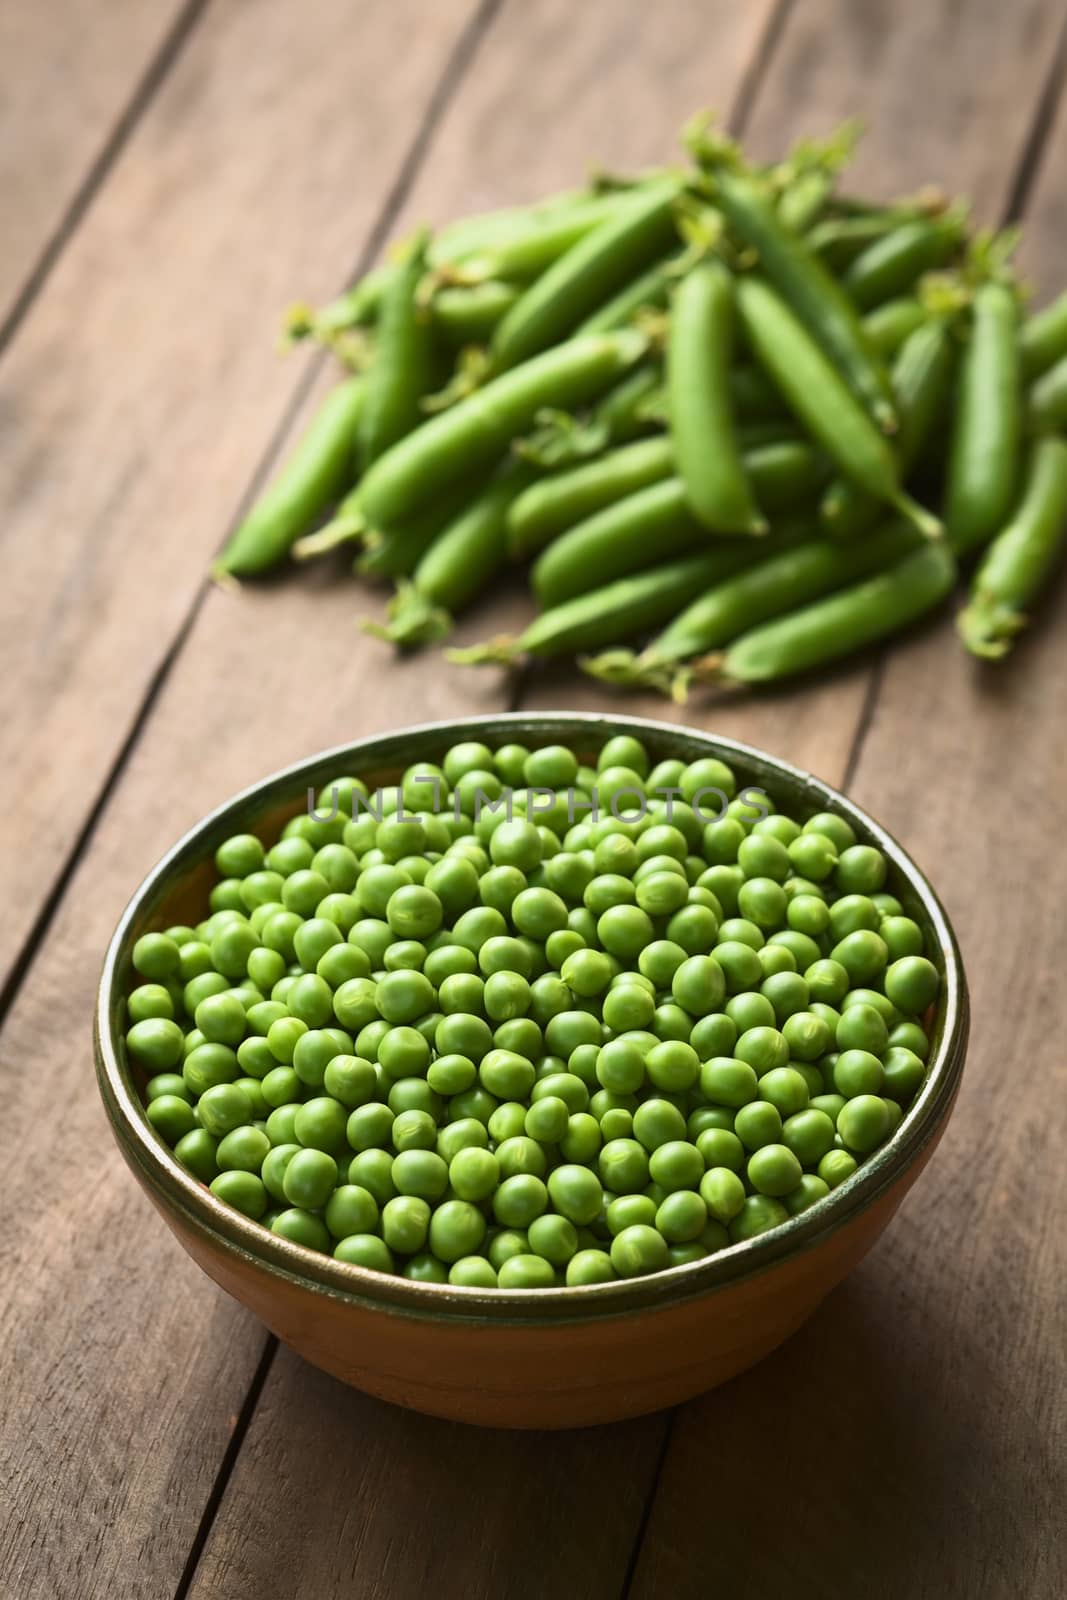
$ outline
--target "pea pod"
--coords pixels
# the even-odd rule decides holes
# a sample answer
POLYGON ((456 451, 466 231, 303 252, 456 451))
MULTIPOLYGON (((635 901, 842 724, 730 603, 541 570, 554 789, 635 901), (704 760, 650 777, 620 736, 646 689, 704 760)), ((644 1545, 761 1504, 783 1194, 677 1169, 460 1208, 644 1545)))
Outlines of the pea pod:
POLYGON ((533 470, 523 463, 510 463, 435 537, 415 568, 411 583, 399 588, 385 625, 367 624, 367 630, 404 648, 438 641, 450 632, 452 617, 472 601, 502 566, 506 558, 507 513, 514 498, 529 481, 533 470))
POLYGON ((246 577, 263 573, 283 560, 301 534, 334 502, 353 477, 353 449, 365 394, 364 380, 353 376, 337 386, 327 396, 281 469, 229 540, 212 567, 215 576, 246 577))
POLYGON ((627 640, 664 621, 693 590, 715 582, 745 562, 756 558, 751 548, 724 545, 707 553, 684 557, 588 591, 543 612, 516 638, 504 637, 467 649, 449 651, 449 658, 464 664, 507 663, 526 655, 549 657, 584 651, 627 640))
POLYGON ((777 551, 706 588, 638 655, 617 650, 603 661, 590 663, 587 669, 618 684, 659 688, 683 699, 690 682, 702 672, 688 664, 725 645, 745 631, 893 563, 916 548, 921 538, 907 523, 891 523, 863 542, 847 546, 824 538, 810 537, 810 526, 783 540, 777 551))
POLYGON ((531 584, 540 605, 549 608, 626 574, 691 549, 708 535, 694 517, 681 481, 674 477, 651 485, 600 511, 566 532, 543 552, 531 570, 531 584))
POLYGON ((853 302, 862 310, 869 310, 909 291, 924 273, 945 265, 958 250, 964 235, 963 221, 959 213, 950 213, 941 217, 916 219, 905 223, 869 245, 850 265, 842 281, 853 302))
POLYGON ((1032 385, 1027 396, 1027 419, 1031 427, 1041 430, 1064 428, 1067 424, 1067 355, 1043 372, 1032 385))
MULTIPOLYGON (((545 549, 532 568, 531 582, 540 604, 551 607, 586 590, 665 558, 690 550, 708 536, 693 514, 683 482, 675 476, 652 484, 606 507, 566 531, 545 549)), ((766 486, 769 502, 793 504, 802 497, 802 489, 823 471, 810 450, 790 448, 785 462, 780 444, 754 448, 743 458, 758 501, 766 486)))
POLYGON ((868 573, 880 571, 916 548, 920 537, 908 523, 891 523, 860 544, 845 546, 827 539, 811 538, 780 551, 697 597, 645 651, 643 659, 650 662, 679 661, 721 647, 753 626, 803 605, 868 573))
POLYGON ((692 269, 677 289, 673 300, 666 366, 668 411, 678 470, 697 520, 713 531, 759 535, 766 531, 766 521, 758 511, 744 471, 737 442, 729 386, 729 373, 733 341, 734 302, 730 274, 720 263, 710 262, 692 269))
POLYGON ((992 660, 1007 654, 1017 633, 1026 625, 1028 607, 1040 592, 1063 549, 1067 533, 1067 443, 1060 437, 1048 436, 1034 443, 1021 500, 1007 526, 997 535, 985 555, 973 583, 970 601, 958 619, 959 633, 969 651, 992 660))
POLYGON ((418 234, 387 285, 381 301, 375 357, 366 375, 365 397, 359 424, 359 458, 364 469, 399 439, 411 431, 421 419, 420 403, 429 389, 432 329, 417 304, 416 293, 425 268, 429 234, 418 234))
POLYGON ((867 249, 894 232, 904 223, 913 219, 914 213, 904 213, 887 208, 843 216, 837 215, 826 218, 815 225, 806 233, 805 241, 809 249, 820 257, 834 273, 842 273, 867 249))
POLYGON ((494 379, 447 410, 433 416, 377 460, 365 475, 360 496, 361 509, 369 525, 383 527, 400 523, 453 482, 499 460, 516 436, 523 434, 543 407, 570 407, 592 399, 639 358, 646 348, 644 339, 631 329, 616 334, 574 339, 494 379))
POLYGON ((910 336, 927 318, 927 313, 920 301, 914 296, 902 296, 888 301, 867 314, 863 320, 864 328, 870 342, 883 359, 890 358, 896 354, 910 336))
POLYGON ((951 543, 959 555, 979 547, 1003 525, 1011 509, 1018 475, 1021 400, 1016 295, 1009 286, 991 281, 975 290, 971 336, 962 360, 948 466, 945 519, 951 543))
POLYGON ((483 223, 477 233, 470 225, 445 231, 431 255, 431 264, 455 282, 474 283, 493 278, 524 284, 534 281, 581 240, 614 215, 631 199, 628 193, 613 193, 589 197, 571 204, 542 209, 532 208, 492 228, 483 223))
POLYGON ((1024 376, 1029 380, 1038 377, 1067 354, 1067 290, 1047 306, 1025 319, 1020 330, 1020 350, 1024 376))
POLYGON ((595 421, 605 429, 607 437, 611 442, 620 443, 648 432, 653 425, 650 420, 648 408, 657 395, 661 393, 662 373, 658 365, 650 362, 637 367, 613 387, 596 408, 595 421))
POLYGON ((897 465, 892 449, 833 366, 788 307, 764 282, 750 277, 739 284, 737 298, 752 347, 796 415, 846 476, 884 503, 891 505, 929 536, 940 532, 938 521, 911 500, 901 489, 897 465))
MULTIPOLYGON (((516 499, 509 516, 509 549, 516 558, 528 557, 605 508, 616 504, 645 487, 676 475, 674 451, 670 438, 660 435, 626 445, 582 465, 541 478, 516 499)), ((744 461, 760 506, 766 513, 786 511, 810 499, 826 481, 828 465, 822 453, 800 440, 781 437, 781 429, 775 425, 772 438, 757 437, 756 430, 745 428, 739 436, 746 447, 744 461)))
POLYGON ((576 330, 579 334, 610 332, 629 325, 640 312, 647 309, 661 309, 666 307, 676 265, 679 258, 675 256, 659 262, 638 275, 582 322, 576 330))
POLYGON ((438 289, 431 302, 430 310, 434 323, 453 347, 484 343, 489 338, 502 318, 516 302, 521 292, 516 285, 491 279, 471 286, 445 286, 438 289))
POLYGON ((644 267, 662 255, 676 236, 672 207, 679 192, 679 183, 673 179, 652 185, 571 248, 540 276, 499 324, 491 344, 491 357, 497 371, 513 367, 567 336, 584 319, 644 267))
POLYGON ((558 535, 598 511, 640 489, 675 474, 674 450, 669 438, 663 435, 630 443, 582 465, 540 479, 519 495, 509 510, 509 546, 513 556, 526 557, 543 548, 558 535))
POLYGON ((474 490, 469 483, 457 486, 401 526, 383 530, 374 529, 366 532, 361 553, 354 563, 354 571, 363 576, 398 580, 410 576, 432 543, 457 516, 473 496, 474 490))
MULTIPOLYGON (((896 445, 902 476, 911 470, 948 406, 955 362, 955 344, 946 321, 936 317, 918 327, 902 348, 893 366, 892 377, 900 424, 896 445)), ((837 537, 852 536, 873 525, 879 516, 879 500, 850 480, 838 479, 829 487, 819 513, 826 531, 837 537)))
POLYGON ((782 224, 761 189, 745 177, 723 170, 716 175, 716 198, 729 223, 745 243, 756 252, 761 269, 821 349, 836 364, 849 387, 884 430, 892 430, 896 421, 887 375, 867 337, 855 307, 815 254, 782 224))
POLYGON ((926 541, 887 570, 813 602, 795 612, 761 625, 738 637, 714 664, 720 677, 735 683, 756 684, 781 680, 833 662, 882 639, 917 621, 949 595, 956 578, 956 563, 946 541, 926 541))
POLYGON ((830 462, 822 451, 801 440, 785 438, 769 438, 757 444, 752 430, 744 429, 741 433, 742 443, 746 445, 743 460, 758 506, 767 515, 790 512, 809 504, 826 482, 830 472, 830 462))

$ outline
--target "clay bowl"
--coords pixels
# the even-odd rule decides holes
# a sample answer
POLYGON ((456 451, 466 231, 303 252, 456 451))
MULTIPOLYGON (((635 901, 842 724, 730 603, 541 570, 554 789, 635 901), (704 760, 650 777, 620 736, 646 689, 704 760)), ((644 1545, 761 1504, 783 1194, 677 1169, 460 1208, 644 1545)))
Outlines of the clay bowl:
POLYGON ((761 1360, 799 1327, 874 1245, 930 1157, 945 1127, 959 1085, 969 1028, 966 984, 956 939, 931 885, 898 844, 863 811, 825 783, 750 747, 692 729, 630 718, 575 714, 517 714, 412 728, 331 750, 258 783, 204 819, 146 877, 126 909, 108 949, 99 990, 96 1030, 98 1080, 112 1128, 129 1166, 176 1237, 203 1270, 309 1361, 361 1390, 427 1413, 488 1426, 554 1428, 601 1423, 670 1406, 718 1384, 761 1360), (271 842, 287 818, 306 806, 307 792, 345 770, 375 781, 392 781, 412 761, 437 758, 454 740, 565 742, 589 756, 618 731, 642 738, 655 758, 720 756, 734 767, 740 781, 763 789, 798 816, 829 809, 848 818, 861 840, 879 845, 891 862, 890 888, 923 927, 929 953, 942 973, 927 1080, 890 1141, 826 1199, 776 1229, 701 1261, 638 1280, 540 1291, 492 1291, 419 1283, 347 1265, 283 1240, 225 1205, 179 1166, 143 1114, 138 1073, 127 1059, 122 1034, 134 941, 145 931, 203 917, 215 846, 228 835, 249 828, 271 842))

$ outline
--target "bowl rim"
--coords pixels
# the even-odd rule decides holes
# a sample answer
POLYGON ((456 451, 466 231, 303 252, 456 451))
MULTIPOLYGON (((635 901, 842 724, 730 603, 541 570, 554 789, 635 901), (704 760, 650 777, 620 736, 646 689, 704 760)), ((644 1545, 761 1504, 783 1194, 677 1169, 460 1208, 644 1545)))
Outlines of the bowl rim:
POLYGON ((877 1202, 935 1139, 956 1095, 964 1063, 969 1023, 968 990, 959 946, 941 901, 920 868, 884 826, 834 786, 755 746, 683 723, 600 712, 495 712, 418 724, 344 743, 290 764, 237 792, 185 832, 145 876, 130 898, 109 941, 98 986, 94 1018, 94 1048, 98 1083, 110 1124, 125 1158, 164 1205, 223 1248, 273 1275, 296 1281, 310 1291, 419 1319, 524 1324, 573 1321, 638 1312, 734 1286, 824 1243, 829 1235, 877 1202), (125 996, 124 978, 135 929, 142 932, 174 874, 207 859, 215 844, 258 809, 287 800, 348 770, 397 767, 429 754, 410 748, 480 738, 491 745, 520 740, 524 735, 544 741, 557 737, 594 746, 621 732, 676 749, 679 755, 720 757, 739 769, 783 784, 813 810, 835 812, 853 824, 862 838, 879 846, 920 905, 940 957, 942 976, 937 1028, 923 1085, 889 1140, 826 1198, 765 1233, 727 1247, 714 1255, 639 1278, 531 1291, 418 1282, 343 1262, 273 1234, 214 1196, 209 1188, 183 1169, 147 1119, 113 1021, 125 996))

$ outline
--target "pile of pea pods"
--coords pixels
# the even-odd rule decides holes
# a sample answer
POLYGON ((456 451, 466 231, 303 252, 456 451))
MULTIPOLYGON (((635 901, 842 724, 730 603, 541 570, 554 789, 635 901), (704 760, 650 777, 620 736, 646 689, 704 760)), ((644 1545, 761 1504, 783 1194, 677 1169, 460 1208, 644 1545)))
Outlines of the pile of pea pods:
POLYGON ((397 585, 385 622, 371 627, 404 649, 439 641, 512 562, 526 564, 538 614, 522 632, 452 654, 471 663, 569 656, 605 683, 653 687, 682 698, 692 683, 766 684, 812 670, 909 628, 965 586, 957 631, 968 650, 991 659, 1007 653, 1064 544, 1067 512, 1067 294, 1034 313, 1010 261, 1016 237, 972 228, 966 208, 929 189, 888 204, 867 202, 840 188, 852 130, 757 168, 703 116, 684 129, 687 163, 624 177, 606 175, 541 201, 418 232, 332 304, 290 314, 290 337, 320 339, 347 369, 262 497, 220 553, 215 572, 224 580, 252 577, 289 559, 354 548, 356 573, 397 585))
POLYGON ((923 930, 892 891, 886 859, 836 813, 789 817, 717 758, 651 760, 640 740, 620 734, 605 742, 594 767, 563 745, 457 743, 375 793, 351 774, 335 779, 269 848, 251 833, 222 841, 204 920, 145 933, 133 948, 125 1047, 142 1075, 146 1117, 181 1165, 223 1202, 279 1237, 363 1268, 456 1287, 534 1289, 613 1282, 698 1262, 777 1227, 829 1199, 891 1138, 925 1080, 939 975, 924 946, 923 930))

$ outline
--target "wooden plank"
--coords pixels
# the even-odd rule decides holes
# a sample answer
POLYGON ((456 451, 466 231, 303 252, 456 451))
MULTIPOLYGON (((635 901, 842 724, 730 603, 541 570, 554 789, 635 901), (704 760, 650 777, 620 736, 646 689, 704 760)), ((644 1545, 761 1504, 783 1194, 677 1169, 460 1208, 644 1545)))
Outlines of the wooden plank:
MULTIPOLYGON (((120 1593, 152 1600, 174 1591, 264 1344, 264 1332, 195 1271, 142 1200, 112 1145, 93 1085, 87 1028, 100 956, 123 902, 146 866, 214 795, 193 715, 183 733, 159 722, 160 749, 171 745, 171 762, 137 764, 121 799, 108 809, 0 1034, 8 1146, 0 1333, 0 1380, 5 1398, 0 1467, 6 1505, 0 1538, 0 1590, 27 1600, 120 1593)), ((145 462, 173 548, 159 560, 177 587, 183 559, 199 573, 213 513, 188 464, 201 459, 214 494, 236 494, 255 452, 254 432, 272 420, 280 392, 271 365, 254 353, 238 378, 216 367, 226 352, 196 350, 185 329, 150 315, 149 253, 141 254, 138 229, 181 259, 167 292, 215 324, 205 277, 228 258, 218 303, 234 314, 242 294, 265 308, 284 294, 275 265, 256 254, 258 221, 250 214, 246 242, 259 288, 233 270, 222 209, 258 208, 289 226, 319 217, 322 249, 333 248, 338 276, 393 180, 410 136, 474 7, 458 3, 436 8, 431 20, 413 0, 401 0, 362 31, 358 56, 350 51, 353 9, 323 3, 314 27, 284 4, 216 10, 168 85, 115 184, 129 208, 102 205, 80 243, 81 274, 93 277, 104 328, 93 317, 70 329, 108 403, 95 432, 79 409, 93 401, 75 361, 64 364, 66 396, 54 387, 38 395, 37 445, 47 415, 79 441, 72 482, 55 475, 68 498, 80 482, 103 550, 79 550, 63 598, 82 641, 104 671, 107 647, 93 642, 93 625, 132 611, 152 589, 151 539, 130 547, 128 575, 118 574, 122 540, 152 528, 134 517, 141 493, 128 483, 147 442, 154 452, 145 462), (106 360, 123 294, 151 356, 135 343, 106 360), (87 451, 94 437, 102 482, 130 497, 110 522, 93 483, 87 451), (182 481, 205 546, 180 553, 182 481), (134 258, 121 290, 107 287, 105 270, 120 271, 124 235, 134 258), (189 239, 177 239, 155 215, 157 206, 182 215, 189 239), (145 435, 132 428, 137 396, 150 424, 145 435), (238 408, 228 429, 219 425, 221 399, 238 408), (314 212, 295 203, 301 188, 317 196, 314 212), (401 118, 391 98, 400 85, 408 108, 401 118), (274 403, 254 393, 256 368, 274 403), (279 183, 274 201, 263 186, 272 169, 279 183), (172 433, 160 449, 162 417, 172 433)), ((92 735, 69 721, 75 708, 89 721, 94 679, 87 669, 67 707, 64 798, 75 799, 72 762, 87 752, 92 735)), ((6 836, 28 847, 65 819, 57 802, 46 825, 27 795, 6 836)), ((306 240, 276 246, 292 267, 317 259, 306 240)), ((145 617, 128 616, 130 650, 151 650, 145 617)), ((251 681, 259 651, 247 637, 240 671, 251 681)), ((63 267, 56 278, 61 298, 74 295, 63 267)), ((234 332, 228 355, 242 367, 241 341, 234 332)), ((39 671, 59 671, 60 654, 39 671)))
POLYGON ((53 246, 94 165, 114 138, 156 58, 188 6, 173 0, 117 0, 103 9, 92 0, 55 0, 49 5, 11 5, 0 9, 0 56, 8 65, 0 108, 0 194, 5 222, 3 254, 0 258, 0 320, 1 324, 49 247, 53 246))
POLYGON ((653 1472, 661 1426, 659 1418, 565 1433, 490 1432, 405 1412, 349 1390, 282 1349, 275 1360, 224 1502, 189 1593, 199 1600, 271 1599, 290 1595, 295 1571, 309 1594, 387 1600, 430 1593, 538 1600, 553 1593, 613 1597, 622 1591, 627 1562, 653 1472))
POLYGON ((392 7, 324 0, 307 16, 276 0, 252 9, 229 0, 204 18, 204 45, 184 53, 10 349, 0 374, 3 427, 0 468, 9 506, 1 531, 7 573, 0 602, 0 757, 10 798, 7 821, 24 847, 4 863, 3 890, 10 912, 0 931, 0 978, 9 969, 81 828, 257 467, 269 436, 308 370, 299 356, 284 365, 273 336, 283 307, 302 292, 327 295, 344 281, 378 220, 416 127, 397 107, 422 107, 480 0, 451 0, 428 11, 411 0, 392 7), (64 794, 48 830, 37 825, 35 794, 64 794))
MULTIPOLYGON (((1057 914, 1066 874, 1053 842, 1067 823, 1062 707, 1067 685, 1067 645, 1053 626, 1034 636, 1005 674, 984 676, 962 657, 945 622, 891 652, 852 791, 912 849, 946 899, 962 938, 975 1004, 973 1043, 962 1100, 938 1157, 876 1253, 794 1340, 757 1370, 680 1412, 633 1583, 634 1596, 701 1596, 725 1586, 739 1595, 811 1595, 1048 1597, 1062 1593, 1067 1570, 1053 1533, 1065 1483, 1054 1442, 1063 1432, 1065 1254, 1055 1204, 1063 1116, 1046 1042, 1062 1033, 1067 1011, 1056 972, 1057 914), (715 1514, 693 1517, 692 1484, 709 1485, 715 1514), (773 1496, 773 1536, 767 1533, 768 1493, 773 1496)), ((849 109, 848 73, 860 81, 871 123, 864 180, 885 193, 934 176, 973 192, 985 217, 997 217, 1010 191, 1059 20, 1054 7, 1004 10, 947 5, 886 12, 826 5, 797 8, 757 107, 757 145, 773 148, 761 107, 796 103, 801 127, 812 127, 816 93, 835 112, 849 109), (986 138, 985 80, 989 76, 998 137, 986 138), (910 109, 904 153, 898 141, 904 96, 910 109), (997 73, 975 75, 982 60, 998 62, 997 73)), ((1053 218, 1067 160, 1067 124, 1062 116, 1031 211, 1053 218)), ((1038 227, 1029 262, 1053 290, 1063 242, 1062 227, 1038 227)), ((1066 599, 1062 581, 1048 610, 1066 599)))

